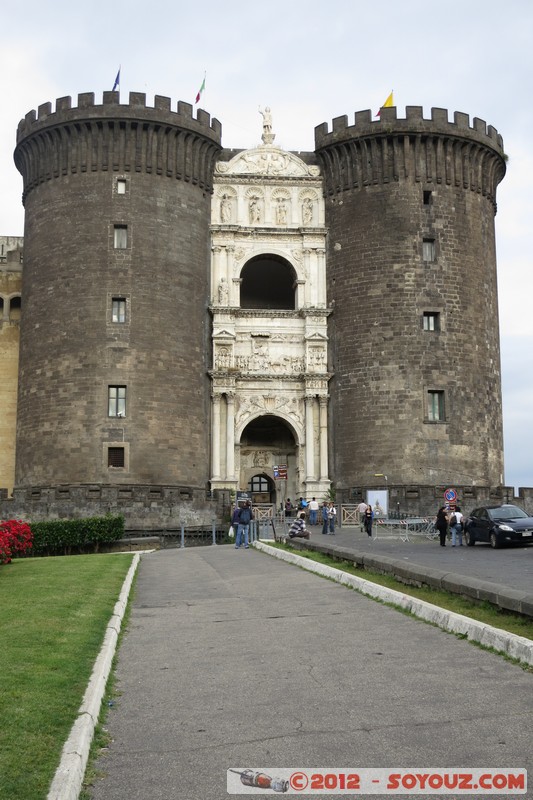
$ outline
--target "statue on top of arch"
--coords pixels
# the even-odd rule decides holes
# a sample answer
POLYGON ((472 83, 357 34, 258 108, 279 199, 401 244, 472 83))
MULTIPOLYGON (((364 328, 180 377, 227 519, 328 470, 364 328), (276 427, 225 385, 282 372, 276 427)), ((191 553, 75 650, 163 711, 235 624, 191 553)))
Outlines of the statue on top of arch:
POLYGON ((263 133, 261 138, 264 145, 271 145, 275 138, 275 134, 272 133, 272 116, 270 108, 267 105, 263 111, 259 106, 259 112, 263 118, 263 133))

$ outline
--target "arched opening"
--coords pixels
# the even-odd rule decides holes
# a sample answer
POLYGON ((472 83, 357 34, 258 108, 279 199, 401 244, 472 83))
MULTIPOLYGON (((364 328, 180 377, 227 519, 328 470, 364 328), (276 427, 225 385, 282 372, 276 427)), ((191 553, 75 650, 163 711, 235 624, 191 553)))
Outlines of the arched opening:
POLYGON ((247 489, 248 494, 251 496, 253 505, 275 502, 275 488, 274 481, 267 475, 263 473, 254 475, 249 479, 247 489))
POLYGON ((272 414, 266 414, 252 420, 243 430, 240 441, 241 472, 240 485, 244 487, 251 493, 254 504, 262 503, 273 504, 279 509, 287 497, 295 497, 297 488, 297 460, 298 444, 294 433, 288 423, 272 414), (274 479, 274 467, 283 466, 287 469, 287 479, 274 479))
POLYGON ((248 309, 263 309, 294 310, 296 302, 296 275, 292 266, 284 259, 278 256, 266 254, 252 258, 244 267, 241 274, 240 307, 248 309))
POLYGON ((21 296, 13 296, 10 301, 10 308, 9 317, 11 321, 19 321, 21 314, 21 296))

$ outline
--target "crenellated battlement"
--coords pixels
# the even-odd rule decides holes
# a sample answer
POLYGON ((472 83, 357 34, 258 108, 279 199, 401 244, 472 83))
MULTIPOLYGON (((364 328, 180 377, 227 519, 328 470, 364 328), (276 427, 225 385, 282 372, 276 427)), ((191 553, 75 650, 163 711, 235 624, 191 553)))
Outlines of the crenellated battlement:
POLYGON ((315 128, 315 145, 317 150, 336 142, 369 136, 403 134, 422 134, 460 137, 483 143, 494 148, 503 156, 503 139, 495 128, 476 116, 471 127, 469 114, 454 111, 453 122, 449 122, 448 109, 432 108, 430 120, 423 117, 423 106, 407 106, 405 118, 398 118, 396 107, 381 108, 379 120, 373 120, 371 111, 367 110, 355 112, 353 125, 349 125, 347 114, 333 119, 331 132, 327 123, 323 123, 315 128))
POLYGON ((171 99, 165 96, 155 95, 153 106, 147 105, 145 93, 129 92, 129 104, 120 104, 120 92, 106 91, 103 94, 103 103, 99 105, 95 104, 95 94, 91 92, 78 94, 78 105, 73 107, 71 97, 67 96, 56 99, 54 112, 50 101, 39 105, 37 111, 32 110, 19 122, 17 133, 17 143, 46 126, 97 119, 101 121, 119 117, 123 119, 170 124, 177 127, 192 130, 209 137, 219 145, 221 140, 221 123, 216 119, 211 120, 210 114, 200 108, 195 119, 192 105, 178 100, 177 111, 172 111, 171 99))
POLYGON ((342 116, 333 120, 331 132, 325 122, 315 129, 316 154, 323 170, 326 194, 331 195, 372 185, 381 185, 402 181, 409 181, 450 185, 480 193, 487 197, 496 209, 496 189, 506 170, 502 138, 494 127, 488 126, 484 120, 475 117, 471 126, 468 114, 455 112, 453 122, 449 122, 447 109, 432 108, 431 119, 423 119, 423 107, 407 106, 405 118, 398 118, 396 107, 381 108, 381 119, 373 122, 370 110, 355 112, 355 125, 348 125, 348 117, 342 116))
POLYGON ((210 192, 215 162, 221 149, 221 125, 206 112, 199 109, 195 119, 192 104, 178 101, 177 111, 172 111, 170 98, 156 95, 153 106, 147 106, 145 93, 130 92, 128 104, 120 104, 119 92, 103 92, 103 104, 96 106, 94 93, 78 94, 78 106, 73 106, 70 96, 57 99, 54 111, 49 101, 28 113, 18 126, 15 162, 24 179, 23 202, 34 187, 49 180, 66 176, 118 171, 162 175, 192 183, 210 192))

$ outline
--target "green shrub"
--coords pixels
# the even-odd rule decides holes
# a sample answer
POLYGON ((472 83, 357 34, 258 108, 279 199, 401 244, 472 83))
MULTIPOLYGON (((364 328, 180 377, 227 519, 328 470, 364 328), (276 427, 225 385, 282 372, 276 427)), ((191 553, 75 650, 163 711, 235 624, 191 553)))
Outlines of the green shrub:
POLYGON ((68 519, 32 523, 31 528, 33 535, 33 546, 32 555, 47 554, 45 555, 62 554, 69 555, 73 552, 98 552, 101 545, 111 543, 123 537, 124 533, 124 519, 122 515, 114 516, 108 515, 104 517, 94 517, 82 519, 68 519))

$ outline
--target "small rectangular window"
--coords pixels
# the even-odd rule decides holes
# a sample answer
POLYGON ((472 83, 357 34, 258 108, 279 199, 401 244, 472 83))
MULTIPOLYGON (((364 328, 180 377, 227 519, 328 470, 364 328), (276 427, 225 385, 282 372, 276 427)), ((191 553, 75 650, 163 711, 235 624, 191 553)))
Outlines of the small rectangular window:
POLYGON ((423 239, 423 260, 426 262, 433 262, 435 259, 435 240, 427 238, 428 239, 423 239))
POLYGON ((440 390, 430 390, 428 393, 428 421, 433 422, 440 422, 445 421, 445 414, 444 391, 440 390))
POLYGON ((126 414, 126 386, 108 386, 108 416, 111 417, 123 418, 126 414))
POLYGON ((125 323, 126 319, 126 301, 124 298, 114 297, 112 300, 112 322, 117 323, 125 323))
POLYGON ((124 179, 117 179, 117 180, 116 184, 117 194, 121 195, 125 195, 126 193, 126 180, 124 179))
POLYGON ((426 205, 430 205, 432 200, 432 192, 428 190, 424 190, 423 193, 423 204, 426 205))
POLYGON ((125 464, 125 449, 122 447, 108 447, 108 467, 124 468, 125 464))
POLYGON ((126 225, 114 225, 114 249, 126 249, 128 245, 128 229, 126 225))
POLYGON ((428 331, 440 331, 440 312, 423 312, 423 330, 428 331))

